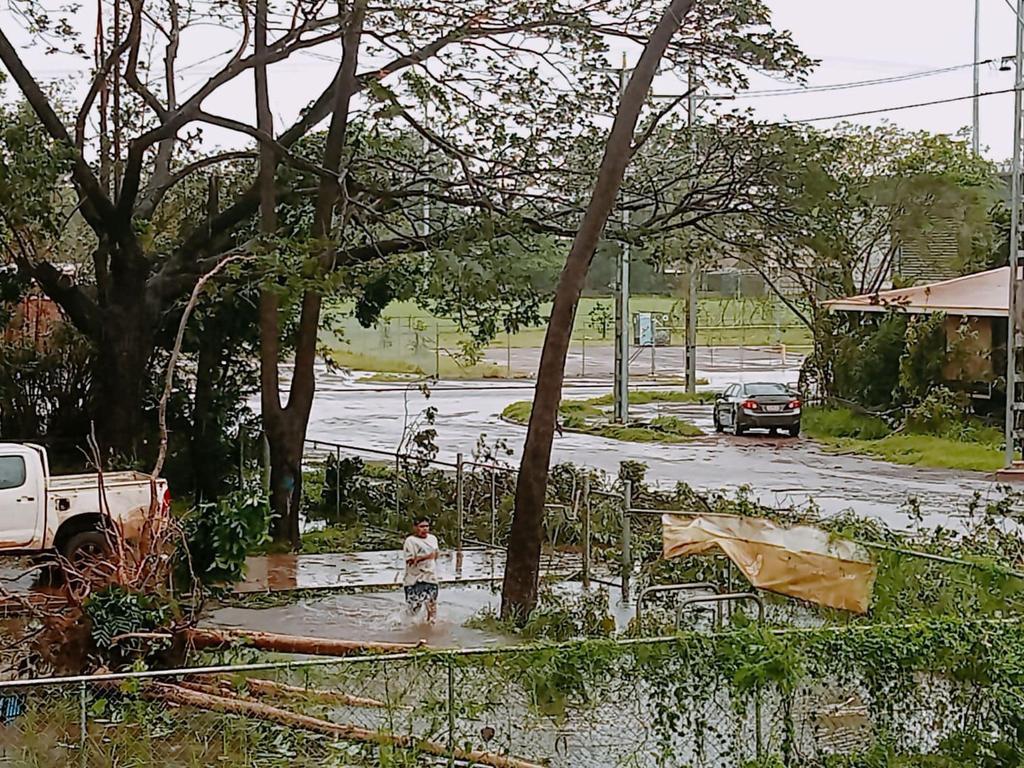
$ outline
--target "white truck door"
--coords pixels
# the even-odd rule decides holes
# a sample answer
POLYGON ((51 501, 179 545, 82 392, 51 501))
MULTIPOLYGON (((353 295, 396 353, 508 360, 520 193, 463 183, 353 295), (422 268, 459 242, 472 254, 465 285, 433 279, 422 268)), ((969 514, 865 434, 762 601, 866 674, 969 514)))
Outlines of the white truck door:
POLYGON ((18 447, 0 447, 0 549, 13 549, 30 545, 37 536, 37 524, 42 517, 40 513, 46 504, 44 481, 41 464, 37 454, 33 451, 18 447))

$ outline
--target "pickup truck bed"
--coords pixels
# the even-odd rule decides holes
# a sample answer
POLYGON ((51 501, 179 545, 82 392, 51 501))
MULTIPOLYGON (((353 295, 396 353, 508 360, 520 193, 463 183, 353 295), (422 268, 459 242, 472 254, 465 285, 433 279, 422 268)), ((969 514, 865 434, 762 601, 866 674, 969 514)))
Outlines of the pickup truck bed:
POLYGON ((56 549, 67 556, 84 547, 105 547, 110 532, 129 540, 136 539, 152 515, 165 515, 170 511, 170 497, 166 482, 161 479, 154 480, 147 474, 132 471, 105 473, 103 477, 103 504, 100 498, 97 474, 50 475, 47 455, 43 447, 27 444, 0 443, 0 552, 38 552, 56 549))

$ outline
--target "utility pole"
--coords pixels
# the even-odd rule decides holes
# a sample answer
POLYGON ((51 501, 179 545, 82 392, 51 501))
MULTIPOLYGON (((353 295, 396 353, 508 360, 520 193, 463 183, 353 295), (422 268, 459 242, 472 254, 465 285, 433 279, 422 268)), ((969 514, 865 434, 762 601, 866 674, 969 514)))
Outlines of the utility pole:
MULTIPOLYGON (((617 423, 629 424, 628 403, 630 345, 630 326, 629 303, 630 281, 630 243, 625 239, 617 257, 615 305, 615 353, 613 387, 613 421, 617 423)), ((626 72, 626 56, 623 52, 621 66, 619 70, 619 90, 620 102, 625 90, 627 81, 626 72)), ((629 224, 629 214, 625 202, 624 192, 620 190, 620 204, 622 208, 622 222, 625 230, 629 224)))
POLYGON ((1024 0, 1018 0, 1016 14, 1016 34, 1013 142, 1011 189, 1011 223, 1009 253, 1006 400, 1005 413, 1005 463, 1008 468, 1013 464, 1018 433, 1017 426, 1017 415, 1024 407, 1019 392, 1017 365, 1019 346, 1020 325, 1017 315, 1019 253, 1020 246, 1022 116, 1022 96, 1021 89, 1024 82, 1024 0))
POLYGON ((981 0, 975 0, 974 31, 973 86, 972 114, 973 118, 972 127, 972 149, 975 156, 980 155, 980 43, 980 24, 981 0))
MULTIPOLYGON (((698 284, 700 277, 696 254, 692 257, 689 275, 686 333, 686 391, 693 394, 696 390, 696 364, 698 284)), ((696 139, 694 132, 696 104, 694 67, 691 61, 688 71, 688 79, 687 122, 693 160, 696 168, 696 139)))

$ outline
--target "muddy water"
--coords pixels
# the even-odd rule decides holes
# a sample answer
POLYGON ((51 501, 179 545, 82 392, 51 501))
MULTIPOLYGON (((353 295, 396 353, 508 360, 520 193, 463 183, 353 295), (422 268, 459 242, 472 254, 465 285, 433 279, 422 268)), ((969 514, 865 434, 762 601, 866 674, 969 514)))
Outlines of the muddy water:
MULTIPOLYGON (((401 550, 300 555, 286 554, 248 557, 246 580, 235 589, 242 594, 305 589, 395 587, 401 585, 404 574, 404 561, 401 550)), ((449 550, 442 551, 437 562, 437 576, 442 583, 454 585, 485 581, 497 581, 503 577, 504 551, 473 549, 464 551, 461 555, 449 550)), ((580 556, 558 553, 544 554, 541 567, 545 573, 564 573, 580 569, 580 556)))
POLYGON ((437 621, 433 626, 426 623, 422 614, 412 616, 405 605, 403 592, 399 589, 349 594, 333 594, 303 599, 289 605, 263 609, 231 607, 214 611, 204 623, 211 626, 286 633, 347 640, 415 643, 421 640, 434 647, 484 647, 509 643, 512 639, 493 631, 464 627, 466 621, 486 608, 498 609, 501 597, 487 585, 442 586, 439 598, 437 621))
MULTIPOLYGON (((422 614, 412 615, 406 607, 402 589, 383 589, 354 593, 314 595, 286 605, 267 608, 227 607, 212 612, 204 621, 204 625, 226 628, 243 628, 256 631, 277 632, 346 640, 390 642, 425 642, 432 647, 484 647, 505 645, 522 640, 490 629, 464 626, 468 620, 485 612, 497 612, 500 607, 500 580, 492 583, 466 584, 442 584, 439 595, 437 622, 433 626, 426 624, 422 614)), ((634 614, 635 606, 620 602, 618 592, 614 591, 609 600, 609 610, 619 630, 625 629, 634 614)), ((577 582, 562 582, 551 587, 558 595, 579 596, 583 587, 577 582)))

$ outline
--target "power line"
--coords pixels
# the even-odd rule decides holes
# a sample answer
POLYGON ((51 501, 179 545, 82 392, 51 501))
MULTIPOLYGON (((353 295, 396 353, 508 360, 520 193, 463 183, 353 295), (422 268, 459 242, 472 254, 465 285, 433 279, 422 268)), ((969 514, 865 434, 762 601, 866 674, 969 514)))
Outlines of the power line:
POLYGON ((732 94, 719 94, 706 97, 711 99, 720 98, 756 98, 805 94, 844 90, 910 81, 953 72, 973 67, 995 63, 996 59, 991 58, 974 62, 886 77, 867 80, 780 89, 773 89, 758 91, 743 91, 732 94))
POLYGON ((853 112, 833 115, 778 121, 777 125, 789 125, 857 117, 912 109, 930 106, 959 102, 988 96, 1012 93, 1017 89, 1009 88, 995 91, 981 92, 976 96, 972 94, 935 100, 853 112))

